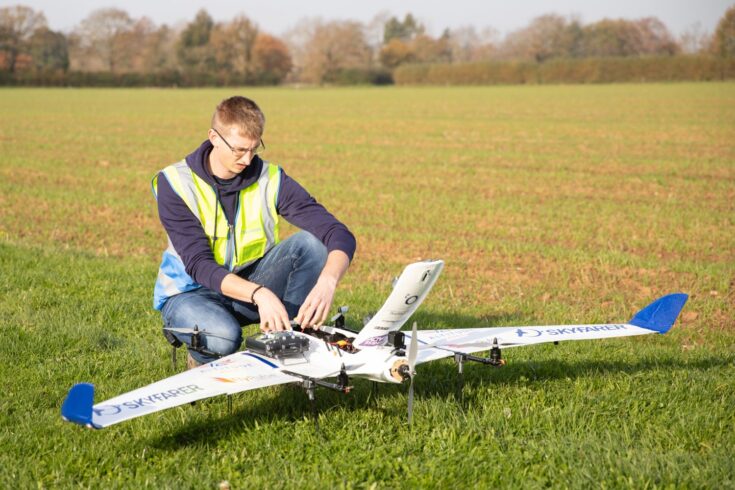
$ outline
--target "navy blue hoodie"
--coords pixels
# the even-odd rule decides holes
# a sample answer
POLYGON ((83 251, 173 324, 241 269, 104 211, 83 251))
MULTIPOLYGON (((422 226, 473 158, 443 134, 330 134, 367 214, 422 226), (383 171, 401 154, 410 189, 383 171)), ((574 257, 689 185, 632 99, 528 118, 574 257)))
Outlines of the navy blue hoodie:
MULTIPOLYGON (((197 283, 220 293, 222 280, 230 271, 216 263, 206 235, 199 221, 172 188, 165 177, 161 173, 158 180, 158 192, 157 196, 159 217, 175 249, 183 261, 186 271, 197 283)), ((280 216, 295 226, 311 233, 325 244, 328 251, 341 250, 352 260, 356 247, 356 241, 352 233, 320 204, 300 185, 281 169, 279 190, 277 196, 276 210, 280 216)), ((215 178, 209 171, 208 158, 213 147, 209 140, 205 140, 200 147, 186 157, 186 163, 197 175, 212 186, 218 194, 228 223, 233 223, 239 191, 249 186, 256 181, 262 169, 263 162, 257 155, 246 169, 233 179, 225 181, 215 178)))

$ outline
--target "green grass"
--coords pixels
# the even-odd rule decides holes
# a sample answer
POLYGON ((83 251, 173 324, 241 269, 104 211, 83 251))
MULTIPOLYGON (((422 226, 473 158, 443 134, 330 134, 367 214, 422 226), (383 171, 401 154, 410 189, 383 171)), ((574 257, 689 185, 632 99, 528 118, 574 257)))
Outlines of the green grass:
POLYGON ((413 428, 405 427, 405 387, 386 386, 373 398, 368 382, 359 382, 349 396, 319 391, 321 433, 315 433, 306 398, 297 387, 284 386, 236 395, 231 416, 223 398, 174 409, 94 432, 60 421, 59 409, 67 390, 76 381, 93 381, 100 401, 171 374, 170 353, 160 334, 160 318, 150 307, 153 282, 164 241, 148 183, 155 170, 181 158, 203 139, 213 105, 232 92, 220 90, 0 90, 0 379, 0 487, 96 487, 214 488, 224 479, 234 487, 545 487, 735 487, 735 382, 735 84, 707 84, 446 88, 325 89, 243 89, 266 110, 268 159, 279 163, 356 232, 358 254, 338 293, 337 304, 349 304, 351 325, 379 306, 403 265, 418 258, 444 258, 446 271, 415 318, 423 328, 622 321, 659 295, 680 290, 692 295, 678 323, 669 335, 508 349, 504 369, 467 366, 463 400, 456 399, 456 369, 450 360, 420 366, 413 428))

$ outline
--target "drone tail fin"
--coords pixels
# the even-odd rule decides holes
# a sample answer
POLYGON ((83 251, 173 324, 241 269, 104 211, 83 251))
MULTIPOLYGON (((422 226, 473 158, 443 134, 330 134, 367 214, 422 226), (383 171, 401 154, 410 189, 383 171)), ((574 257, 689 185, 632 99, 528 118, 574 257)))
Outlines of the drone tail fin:
POLYGON ((688 299, 688 295, 683 293, 675 293, 661 297, 649 305, 638 312, 629 322, 629 324, 655 331, 662 334, 666 333, 670 330, 688 299))
POLYGON ((388 340, 388 333, 399 330, 408 319, 418 308, 428 294, 442 271, 444 264, 443 260, 427 260, 408 264, 394 284, 394 287, 386 301, 380 309, 361 330, 353 341, 353 345, 361 349, 385 345, 388 340))
POLYGON ((94 386, 89 383, 79 383, 72 387, 62 405, 61 412, 62 418, 67 421, 76 423, 91 428, 101 428, 94 424, 93 420, 94 386))

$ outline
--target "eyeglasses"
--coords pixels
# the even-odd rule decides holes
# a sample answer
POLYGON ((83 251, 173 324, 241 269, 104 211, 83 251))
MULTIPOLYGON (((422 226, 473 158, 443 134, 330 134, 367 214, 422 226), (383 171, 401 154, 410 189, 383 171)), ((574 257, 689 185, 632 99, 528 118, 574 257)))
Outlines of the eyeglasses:
POLYGON ((215 128, 211 128, 222 140, 231 151, 234 157, 240 158, 250 152, 253 156, 265 151, 266 147, 261 137, 259 144, 252 148, 233 148, 215 128))

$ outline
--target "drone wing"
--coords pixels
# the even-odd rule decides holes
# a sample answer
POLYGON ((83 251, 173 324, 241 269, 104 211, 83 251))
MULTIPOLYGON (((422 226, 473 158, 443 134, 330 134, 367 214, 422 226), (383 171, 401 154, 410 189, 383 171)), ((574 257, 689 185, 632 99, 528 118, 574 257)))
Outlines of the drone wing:
POLYGON ((596 339, 651 334, 655 333, 664 334, 672 327, 688 298, 687 294, 675 293, 660 298, 641 310, 628 323, 576 325, 528 326, 433 330, 418 331, 417 338, 420 344, 417 363, 422 363, 451 356, 457 353, 469 354, 491 349, 496 338, 500 348, 514 347, 549 342, 596 339))
POLYGON ((93 385, 88 383, 77 384, 71 388, 62 406, 62 416, 65 420, 96 429, 105 427, 127 420, 202 399, 224 394, 229 394, 292 382, 300 382, 306 377, 318 379, 337 375, 340 367, 339 360, 327 352, 323 344, 314 343, 302 359, 272 359, 247 351, 238 352, 215 361, 178 374, 95 405, 93 385))

